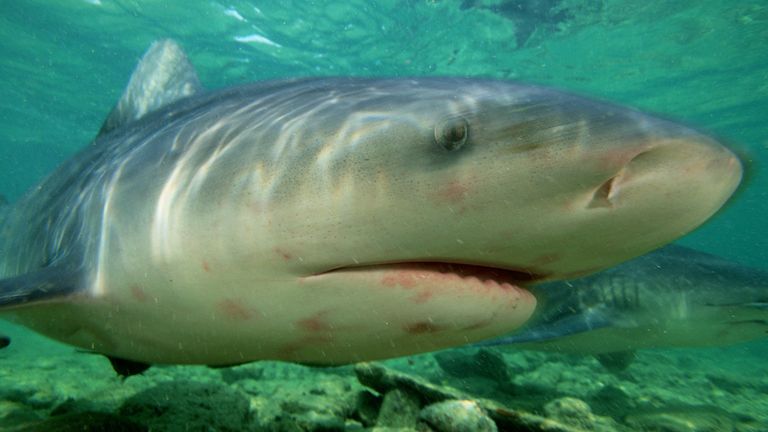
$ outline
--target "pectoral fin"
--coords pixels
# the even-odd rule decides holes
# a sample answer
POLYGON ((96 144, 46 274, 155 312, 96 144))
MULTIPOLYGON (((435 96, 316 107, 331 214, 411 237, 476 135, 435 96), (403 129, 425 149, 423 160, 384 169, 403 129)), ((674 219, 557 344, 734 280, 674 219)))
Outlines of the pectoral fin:
POLYGON ((34 272, 0 280, 0 310, 23 306, 33 303, 58 300, 81 293, 84 287, 82 283, 82 272, 65 266, 49 266, 34 272))

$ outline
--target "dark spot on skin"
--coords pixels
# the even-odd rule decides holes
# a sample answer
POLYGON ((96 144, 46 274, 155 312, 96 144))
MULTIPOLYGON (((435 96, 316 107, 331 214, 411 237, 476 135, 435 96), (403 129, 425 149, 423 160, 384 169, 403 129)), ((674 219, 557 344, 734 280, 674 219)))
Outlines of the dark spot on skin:
POLYGON ((254 315, 253 311, 249 310, 236 301, 231 299, 226 299, 218 304, 218 309, 226 316, 230 318, 235 320, 242 321, 251 319, 254 315))
POLYGON ((202 261, 202 267, 205 272, 209 272, 211 271, 209 263, 206 261, 202 261))
POLYGON ((433 323, 426 321, 422 321, 424 322, 419 322, 410 324, 406 324, 403 328, 407 333, 416 335, 421 334, 431 333, 435 333, 443 330, 443 328, 433 323))
POLYGON ((469 188, 457 180, 454 180, 444 185, 434 192, 435 197, 438 201, 449 204, 459 204, 464 200, 469 190, 469 188))
POLYGON ((433 291, 429 290, 422 290, 416 295, 411 297, 411 300, 415 303, 420 304, 425 303, 430 300, 433 296, 434 295, 433 291))
POLYGON ((148 300, 148 296, 147 295, 142 288, 138 285, 132 285, 130 288, 131 293, 134 298, 138 301, 143 303, 147 301, 148 300))
POLYGON ((327 332, 332 330, 332 326, 328 323, 325 318, 326 312, 320 312, 315 315, 309 318, 297 321, 296 325, 300 328, 307 331, 312 332, 327 332))
POLYGON ((291 259, 292 259, 292 254, 289 253, 281 248, 275 247, 274 250, 275 253, 280 256, 283 260, 287 261, 291 259))

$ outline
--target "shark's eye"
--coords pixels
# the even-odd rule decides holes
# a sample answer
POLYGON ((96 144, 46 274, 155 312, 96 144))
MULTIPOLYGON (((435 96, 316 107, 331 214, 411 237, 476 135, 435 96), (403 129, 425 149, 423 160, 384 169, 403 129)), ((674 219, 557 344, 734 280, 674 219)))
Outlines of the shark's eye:
POLYGON ((449 151, 453 151, 459 149, 466 143, 469 133, 469 126, 466 120, 460 117, 458 118, 453 118, 440 123, 435 128, 435 140, 439 145, 449 151))

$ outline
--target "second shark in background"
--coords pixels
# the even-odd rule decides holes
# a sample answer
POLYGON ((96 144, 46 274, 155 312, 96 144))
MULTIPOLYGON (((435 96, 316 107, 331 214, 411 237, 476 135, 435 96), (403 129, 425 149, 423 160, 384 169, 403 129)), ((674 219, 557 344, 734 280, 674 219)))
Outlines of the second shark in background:
POLYGON ((520 348, 596 355, 606 366, 622 368, 629 364, 635 350, 648 348, 724 346, 768 336, 768 271, 745 266, 682 246, 671 245, 594 275, 574 280, 542 284, 532 289, 539 302, 537 311, 527 327, 508 336, 487 342, 482 345, 513 345, 520 348))

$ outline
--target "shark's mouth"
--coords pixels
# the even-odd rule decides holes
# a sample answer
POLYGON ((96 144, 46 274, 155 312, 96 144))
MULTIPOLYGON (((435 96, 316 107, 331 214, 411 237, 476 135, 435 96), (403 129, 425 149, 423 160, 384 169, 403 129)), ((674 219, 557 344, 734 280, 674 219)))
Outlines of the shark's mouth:
POLYGON ((317 276, 350 272, 358 273, 367 272, 382 274, 381 282, 386 285, 400 285, 406 287, 418 285, 424 283, 465 283, 505 289, 519 288, 543 279, 547 278, 547 275, 525 270, 455 262, 439 261, 402 261, 340 267, 315 275, 317 276))

